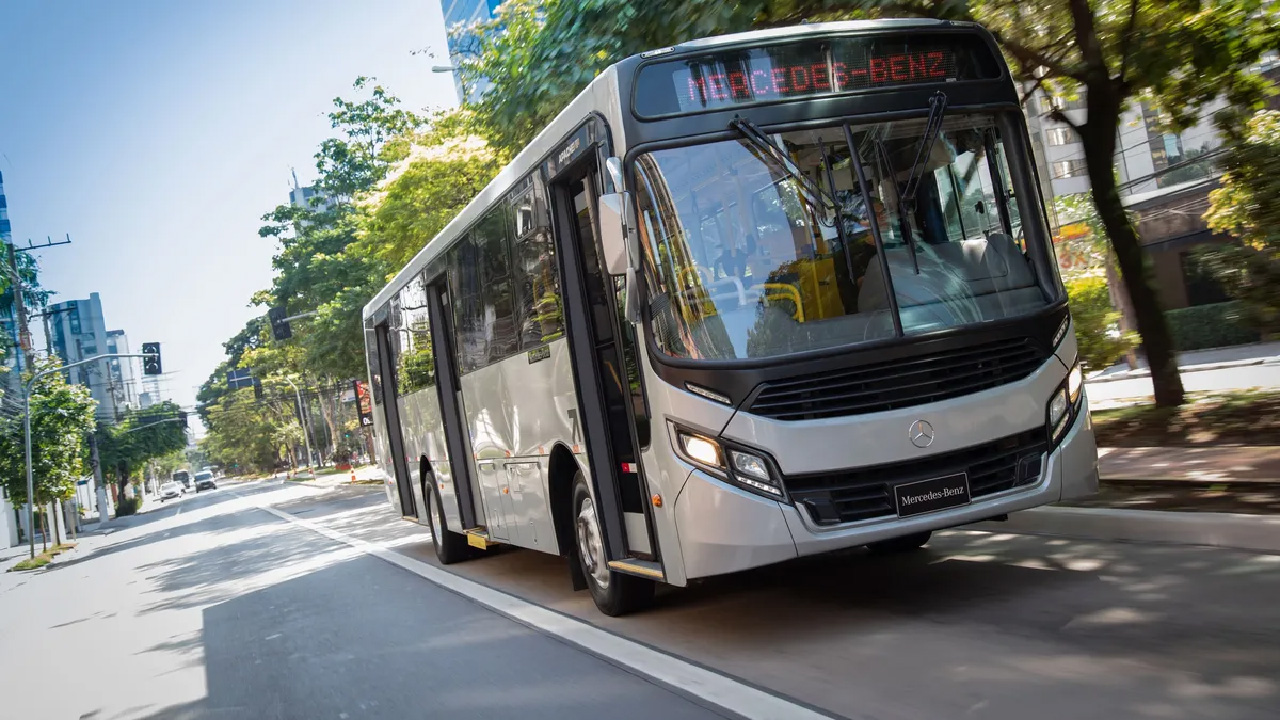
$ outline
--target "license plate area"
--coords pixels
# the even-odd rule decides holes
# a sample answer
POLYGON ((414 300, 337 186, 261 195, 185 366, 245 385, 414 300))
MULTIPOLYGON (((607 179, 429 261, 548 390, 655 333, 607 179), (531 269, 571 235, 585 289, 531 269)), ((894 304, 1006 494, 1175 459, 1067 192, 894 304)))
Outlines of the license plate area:
POLYGON ((971 500, 967 473, 957 473, 952 475, 895 485, 892 491, 898 517, 906 517, 953 508, 969 504, 971 500))

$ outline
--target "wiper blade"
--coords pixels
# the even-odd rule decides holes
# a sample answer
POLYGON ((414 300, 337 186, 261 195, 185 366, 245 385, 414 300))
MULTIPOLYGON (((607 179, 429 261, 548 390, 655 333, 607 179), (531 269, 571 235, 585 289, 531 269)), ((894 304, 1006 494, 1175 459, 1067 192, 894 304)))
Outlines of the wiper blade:
POLYGON ((944 92, 938 91, 929 100, 930 110, 923 135, 910 171, 905 188, 900 195, 901 201, 909 211, 913 211, 915 199, 924 170, 924 164, 930 154, 935 143, 940 134, 947 104, 947 97, 944 92))
POLYGON ((834 198, 801 172, 799 168, 791 159, 784 149, 775 144, 760 128, 750 121, 742 118, 734 118, 728 125, 739 133, 797 184, 800 192, 811 206, 817 208, 823 215, 823 219, 829 221, 833 219, 838 206, 834 198))

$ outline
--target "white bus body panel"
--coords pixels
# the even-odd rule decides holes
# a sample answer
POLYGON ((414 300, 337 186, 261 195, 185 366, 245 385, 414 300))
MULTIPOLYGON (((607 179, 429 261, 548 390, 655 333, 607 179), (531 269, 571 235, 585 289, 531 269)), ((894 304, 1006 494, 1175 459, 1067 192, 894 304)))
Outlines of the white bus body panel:
POLYGON ((398 403, 408 469, 414 480, 413 486, 421 523, 426 524, 427 507, 422 496, 422 478, 418 476, 420 469, 420 459, 425 456, 430 464, 433 477, 425 478, 427 482, 435 481, 435 491, 440 494, 447 528, 458 531, 463 531, 452 475, 437 388, 432 385, 400 398, 398 403))
POLYGON ((549 343, 550 357, 533 363, 524 352, 461 376, 463 409, 475 457, 471 459, 483 508, 477 508, 492 539, 546 552, 558 552, 549 502, 547 480, 548 458, 556 443, 581 443, 575 420, 578 408, 567 341, 562 338, 549 343))
MULTIPOLYGON (((734 572, 800 556, 854 547, 911 533, 961 525, 1070 498, 1094 494, 1098 487, 1097 451, 1085 397, 1080 415, 1060 445, 1045 458, 1040 479, 1035 484, 981 497, 962 507, 905 518, 894 515, 832 526, 819 526, 792 504, 774 501, 745 491, 693 467, 668 452, 653 454, 668 457, 657 482, 667 485, 677 481, 682 485, 673 514, 682 560, 682 580, 734 572)), ((1023 381, 979 393, 899 411, 812 421, 780 422, 739 413, 724 427, 724 437, 770 450, 785 475, 909 461, 980 444, 1045 425, 1045 403, 1067 375, 1067 367, 1052 355, 1039 370, 1023 381), (937 440, 924 450, 910 444, 908 426, 921 417, 934 425, 937 440)), ((684 398, 714 407, 714 403, 686 394, 684 398)), ((688 417, 686 401, 677 416, 688 417)), ((1074 358, 1074 340, 1068 349, 1074 358)))

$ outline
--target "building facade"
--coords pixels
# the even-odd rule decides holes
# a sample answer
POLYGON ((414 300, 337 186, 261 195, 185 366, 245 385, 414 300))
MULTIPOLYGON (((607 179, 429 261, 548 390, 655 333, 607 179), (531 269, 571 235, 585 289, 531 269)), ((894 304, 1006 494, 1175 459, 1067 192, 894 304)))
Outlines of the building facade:
MULTIPOLYGON (((73 363, 100 354, 129 353, 128 338, 122 330, 107 331, 99 293, 92 293, 88 299, 75 300, 54 304, 49 306, 50 340, 52 350, 66 363, 73 363)), ((106 420, 119 420, 128 410, 140 407, 138 397, 140 372, 135 358, 107 360, 67 371, 71 382, 87 386, 97 403, 97 417, 106 420)))
MULTIPOLYGON (((456 68, 460 60, 468 51, 454 35, 454 29, 491 20, 497 7, 501 4, 502 0, 440 0, 444 17, 446 30, 449 34, 448 39, 449 55, 452 66, 456 68)), ((474 87, 464 87, 458 72, 454 69, 453 76, 455 87, 460 102, 469 102, 478 99, 488 87, 488 83, 481 79, 474 87)))
MULTIPOLYGON (((1122 202, 1136 216, 1140 240, 1150 259, 1159 285, 1159 297, 1166 310, 1221 301, 1222 293, 1204 291, 1205 277, 1192 252, 1197 245, 1225 240, 1209 231, 1201 216, 1208 207, 1208 192, 1216 186, 1213 159, 1220 154, 1223 141, 1213 124, 1214 114, 1226 105, 1220 100, 1199 109, 1195 125, 1180 133, 1162 131, 1156 109, 1145 103, 1134 103, 1122 116, 1118 132, 1115 166, 1122 202), (1178 222, 1168 221, 1176 215, 1178 222)), ((1053 117, 1057 112, 1076 125, 1086 121, 1086 98, 1056 97, 1037 90, 1027 102, 1026 114, 1047 201, 1088 192, 1090 188, 1083 145, 1070 125, 1053 117)), ((1083 254, 1070 246, 1072 238, 1085 232, 1080 224, 1060 223, 1055 213, 1054 222, 1059 261, 1065 275, 1089 269, 1099 270, 1097 257, 1082 261, 1083 254)), ((1113 299, 1129 320, 1128 301, 1112 282, 1113 299)))
MULTIPOLYGON (((8 287, 0 295, 0 322, 3 326, 3 335, 0 340, 4 344, 3 353, 4 363, 8 370, 2 383, 6 391, 12 392, 17 389, 19 374, 18 370, 24 361, 21 345, 14 293, 12 287, 8 287)), ((11 226, 7 210, 7 200, 4 189, 3 173, 0 173, 0 261, 8 265, 9 260, 8 248, 13 244, 11 226)))

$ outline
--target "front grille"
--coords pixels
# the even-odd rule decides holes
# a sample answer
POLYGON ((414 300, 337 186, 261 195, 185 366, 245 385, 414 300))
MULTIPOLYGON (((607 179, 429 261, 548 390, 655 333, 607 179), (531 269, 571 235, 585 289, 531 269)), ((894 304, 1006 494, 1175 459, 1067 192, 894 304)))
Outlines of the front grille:
POLYGON ((1049 448, 1046 430, 1041 428, 1007 437, 981 445, 937 455, 915 461, 832 472, 789 476, 785 478, 786 489, 799 506, 806 508, 815 522, 822 524, 848 523, 896 514, 891 487, 902 483, 943 477, 963 472, 968 476, 971 497, 975 499, 1014 488, 1035 483, 1041 475, 1044 454, 1049 448))
POLYGON ((799 379, 766 384, 748 408, 751 413, 780 420, 804 420, 889 411, 959 397, 1024 379, 1043 364, 1047 356, 1028 338, 1014 338, 920 357, 867 365, 856 368, 812 375, 799 379))

